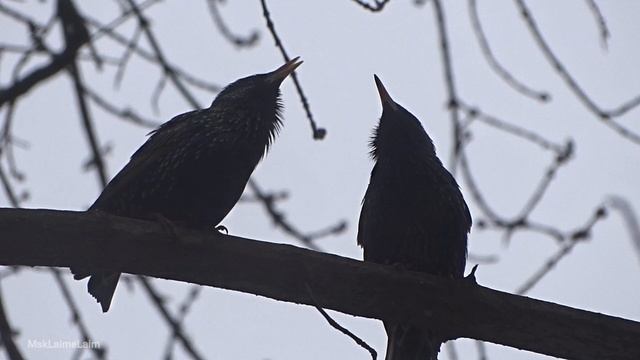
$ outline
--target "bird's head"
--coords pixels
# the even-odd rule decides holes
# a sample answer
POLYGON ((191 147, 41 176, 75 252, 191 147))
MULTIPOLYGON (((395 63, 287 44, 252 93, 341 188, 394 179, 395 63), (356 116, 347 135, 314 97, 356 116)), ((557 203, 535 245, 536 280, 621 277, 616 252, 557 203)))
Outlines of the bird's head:
POLYGON ((371 155, 375 160, 383 156, 399 156, 404 157, 411 156, 418 152, 435 156, 435 149, 432 141, 422 126, 419 120, 412 114, 393 100, 377 75, 373 75, 378 90, 383 110, 381 117, 377 126, 374 130, 370 144, 371 151, 371 155))
POLYGON ((234 122, 239 122, 238 126, 253 128, 258 128, 265 126, 275 133, 281 124, 280 113, 282 107, 279 88, 281 84, 302 62, 297 56, 273 71, 266 73, 254 75, 239 79, 225 87, 218 95, 210 107, 225 114, 224 118, 234 122))

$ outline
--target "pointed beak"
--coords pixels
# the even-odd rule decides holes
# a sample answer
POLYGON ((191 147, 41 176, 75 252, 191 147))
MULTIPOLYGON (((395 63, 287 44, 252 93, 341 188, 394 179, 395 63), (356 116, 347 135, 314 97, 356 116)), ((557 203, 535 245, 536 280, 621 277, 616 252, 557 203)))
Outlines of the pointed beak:
POLYGON ((397 108, 396 104, 391 97, 382 83, 378 76, 374 74, 374 78, 376 85, 381 101, 383 108, 383 110, 389 108, 387 109, 394 110, 394 112, 397 108))
POLYGON ((283 65, 269 74, 270 81, 279 86, 286 77, 293 73, 296 68, 304 62, 298 58, 300 57, 295 57, 287 62, 283 65))

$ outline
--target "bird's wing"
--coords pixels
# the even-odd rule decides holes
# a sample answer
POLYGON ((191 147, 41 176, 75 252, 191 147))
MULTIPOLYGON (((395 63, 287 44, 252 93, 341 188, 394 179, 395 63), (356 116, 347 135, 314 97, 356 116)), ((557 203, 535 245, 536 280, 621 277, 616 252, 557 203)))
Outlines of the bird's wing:
POLYGON ((131 186, 133 182, 147 182, 152 183, 154 180, 152 174, 164 170, 158 167, 166 159, 176 150, 175 144, 181 138, 192 135, 184 133, 190 128, 188 123, 189 119, 198 114, 201 110, 196 110, 176 116, 150 133, 150 138, 131 156, 130 160, 125 166, 109 183, 91 207, 91 209, 98 209, 109 210, 116 206, 115 203, 122 200, 126 196, 125 189, 139 189, 139 186, 131 186))
POLYGON ((451 190, 448 194, 447 203, 449 203, 453 211, 457 211, 459 212, 456 217, 460 221, 459 226, 465 230, 465 234, 469 232, 472 224, 472 218, 467 204, 453 175, 447 170, 443 168, 443 175, 444 179, 447 183, 451 184, 451 190))
POLYGON ((176 116, 149 133, 150 137, 131 157, 131 161, 139 157, 144 157, 157 152, 157 151, 168 147, 167 145, 172 144, 176 139, 176 135, 184 131, 185 125, 190 118, 197 117, 203 110, 196 110, 188 112, 176 116))
POLYGON ((378 165, 374 165, 371 173, 370 182, 368 186, 362 202, 362 206, 359 218, 357 237, 357 244, 362 247, 365 247, 365 241, 367 237, 368 222, 373 214, 371 212, 371 202, 373 201, 374 191, 372 191, 372 187, 374 186, 376 167, 378 165))
POLYGON ((461 277, 464 270, 467 251, 467 238, 471 223, 471 218, 469 210, 455 179, 443 166, 441 171, 432 173, 431 183, 428 185, 435 190, 427 192, 418 192, 418 204, 414 207, 419 213, 413 218, 414 222, 410 227, 411 236, 423 240, 425 245, 423 258, 426 260, 423 264, 429 272, 448 276, 461 277))

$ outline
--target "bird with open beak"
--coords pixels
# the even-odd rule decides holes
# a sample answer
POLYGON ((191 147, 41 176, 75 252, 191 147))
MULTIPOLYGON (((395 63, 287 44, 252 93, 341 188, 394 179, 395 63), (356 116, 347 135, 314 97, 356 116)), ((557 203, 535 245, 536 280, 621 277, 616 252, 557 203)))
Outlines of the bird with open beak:
MULTIPOLYGON (((379 78, 375 76, 375 81, 382 104, 382 115, 374 131, 370 146, 370 153, 375 162, 364 199, 359 221, 357 243, 363 247, 365 261, 396 266, 403 269, 452 278, 463 278, 467 251, 467 238, 472 222, 469 210, 454 177, 446 170, 437 156, 433 143, 417 118, 393 100, 379 78)), ((429 330, 408 324, 384 322, 388 338, 386 360, 435 360, 443 340, 434 329, 429 330)))
MULTIPOLYGON (((89 210, 98 210, 121 216, 143 219, 162 219, 176 225, 199 229, 212 229, 222 221, 239 199, 254 169, 273 141, 281 125, 281 103, 279 85, 302 63, 297 56, 272 72, 245 77, 232 83, 222 90, 208 108, 191 111, 177 116, 153 131, 151 136, 132 156, 129 162, 109 183, 89 210)), ((111 271, 98 269, 72 268, 75 280, 90 276, 88 291, 100 304, 104 312, 108 311, 120 274, 111 271)))

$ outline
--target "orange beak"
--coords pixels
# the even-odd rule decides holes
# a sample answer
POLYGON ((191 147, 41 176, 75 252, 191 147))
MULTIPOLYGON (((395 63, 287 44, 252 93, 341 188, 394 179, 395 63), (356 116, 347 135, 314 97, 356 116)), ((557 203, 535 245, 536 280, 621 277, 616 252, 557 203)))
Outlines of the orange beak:
POLYGON ((388 108, 395 111, 397 109, 397 105, 396 104, 391 97, 382 83, 378 76, 374 74, 374 78, 376 85, 381 101, 383 108, 384 109, 388 108))
POLYGON ((301 57, 295 57, 287 62, 283 65, 269 74, 272 82, 279 84, 288 76, 293 73, 296 68, 304 62, 298 59, 301 57))

